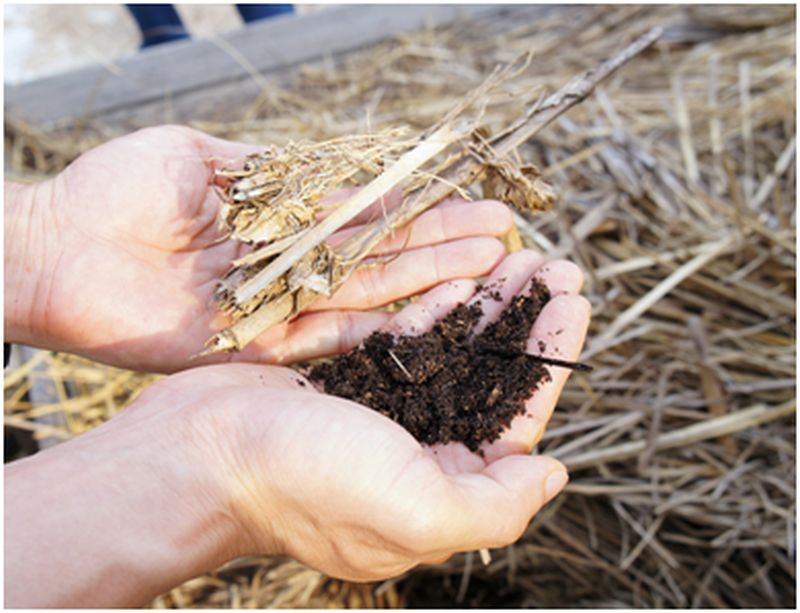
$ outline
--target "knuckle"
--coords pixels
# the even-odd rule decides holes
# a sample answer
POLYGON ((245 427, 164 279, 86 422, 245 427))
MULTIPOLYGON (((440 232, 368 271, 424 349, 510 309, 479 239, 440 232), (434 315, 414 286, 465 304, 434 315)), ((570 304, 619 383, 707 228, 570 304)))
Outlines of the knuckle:
POLYGON ((361 341, 355 338, 355 327, 353 321, 353 315, 347 311, 337 311, 335 317, 335 326, 337 342, 337 353, 343 353, 349 350, 356 345, 361 341))
POLYGON ((443 257, 439 250, 435 248, 429 248, 431 255, 431 268, 435 282, 439 282, 445 278, 444 272, 446 264, 443 260, 443 257))
POLYGON ((448 240, 449 237, 448 228, 452 226, 448 221, 447 216, 448 209, 443 209, 438 207, 429 211, 431 218, 431 238, 432 242, 442 242, 448 240))
POLYGON ((366 268, 358 272, 357 277, 359 300, 355 302, 362 304, 360 305, 365 309, 380 303, 380 298, 385 295, 385 286, 382 278, 383 276, 382 271, 375 268, 366 268))

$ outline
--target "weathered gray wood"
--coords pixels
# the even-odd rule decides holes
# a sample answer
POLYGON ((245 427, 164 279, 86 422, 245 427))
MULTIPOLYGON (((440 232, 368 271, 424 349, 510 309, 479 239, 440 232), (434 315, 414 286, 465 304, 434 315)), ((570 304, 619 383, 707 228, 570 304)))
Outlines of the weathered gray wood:
MULTIPOLYGON (((268 88, 274 86, 289 86, 301 62, 292 65, 261 73, 258 81, 250 75, 237 77, 228 81, 216 83, 211 86, 182 92, 178 95, 164 96, 145 103, 126 105, 100 115, 92 116, 95 121, 99 120, 103 126, 122 131, 148 126, 175 122, 182 123, 201 120, 224 122, 241 120, 246 110, 258 100, 263 84, 268 88)), ((488 37, 497 33, 510 31, 519 26, 524 27, 534 21, 555 12, 565 15, 566 20, 579 13, 579 8, 560 5, 495 5, 483 13, 466 15, 480 18, 480 31, 488 37)), ((339 58, 349 52, 382 42, 382 39, 335 53, 325 53, 324 58, 339 58)), ((314 65, 324 62, 321 56, 309 61, 303 61, 302 65, 314 65)), ((464 21, 464 27, 470 27, 469 21, 464 21)), ((441 24, 452 22, 445 20, 441 24)))
POLYGON ((6 88, 6 114, 41 127, 84 119, 96 119, 127 108, 158 102, 166 109, 182 96, 228 83, 240 83, 257 92, 257 86, 245 66, 224 47, 230 47, 261 74, 268 75, 300 63, 358 48, 424 25, 446 23, 462 15, 477 16, 491 15, 510 9, 501 5, 352 5, 326 9, 302 15, 287 15, 264 21, 223 36, 221 45, 205 40, 182 41, 142 51, 136 55, 117 61, 118 73, 112 73, 106 67, 93 66, 20 85, 6 88))

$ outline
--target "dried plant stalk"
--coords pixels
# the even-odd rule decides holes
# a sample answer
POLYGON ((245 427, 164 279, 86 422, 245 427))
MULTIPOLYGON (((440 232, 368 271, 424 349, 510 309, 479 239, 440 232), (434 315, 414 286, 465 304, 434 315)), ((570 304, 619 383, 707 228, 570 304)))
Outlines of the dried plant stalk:
MULTIPOLYGON (((796 412, 796 400, 791 400, 772 408, 761 404, 726 415, 714 418, 661 435, 654 441, 654 449, 661 450, 690 445, 705 440, 717 438, 791 415, 796 412)), ((565 457, 563 461, 569 470, 575 471, 605 463, 622 461, 635 457, 647 448, 647 441, 631 441, 613 447, 591 451, 578 455, 565 457)))
MULTIPOLYGON (((511 178, 516 170, 510 162, 510 154, 556 118, 587 97, 599 83, 623 65, 655 42, 662 33, 662 28, 654 28, 618 54, 594 69, 577 76, 543 102, 533 105, 523 117, 488 143, 481 143, 473 149, 473 157, 466 157, 449 169, 440 182, 427 185, 410 194, 404 203, 384 219, 354 235, 340 247, 344 260, 351 261, 364 257, 367 253, 395 228, 403 225, 434 204, 452 194, 455 185, 463 186, 471 184, 489 169, 494 169, 501 176, 511 178)), ((540 177, 531 181, 509 180, 506 188, 520 190, 524 193, 522 198, 517 194, 505 199, 526 201, 535 209, 546 209, 554 202, 554 195, 548 184, 540 177)))
MULTIPOLYGON (((235 319, 250 313, 265 300, 272 300, 285 289, 285 284, 269 288, 269 282, 259 284, 259 279, 270 262, 293 245, 313 227, 321 210, 321 201, 324 196, 362 172, 378 176, 385 164, 416 144, 416 139, 403 139, 403 129, 391 129, 375 134, 344 137, 320 143, 291 143, 284 147, 271 147, 262 153, 248 157, 242 170, 220 170, 218 175, 232 180, 225 191, 219 223, 232 239, 256 246, 256 250, 235 262, 233 267, 220 282, 215 293, 216 302, 235 319), (237 293, 253 287, 260 284, 243 299, 237 293)), ((315 254, 317 258, 325 258, 325 252, 319 249, 315 254)))
MULTIPOLYGON (((596 68, 579 75, 542 102, 532 105, 524 116, 489 141, 478 129, 475 119, 465 120, 462 113, 494 87, 512 74, 513 64, 495 73, 443 119, 434 133, 407 152, 394 164, 339 207, 336 211, 312 228, 314 211, 294 196, 284 199, 289 207, 273 212, 269 202, 269 213, 257 212, 247 218, 247 227, 256 226, 257 232, 233 229, 232 236, 274 241, 283 240, 293 233, 297 239, 279 255, 270 250, 264 257, 253 256, 258 267, 267 258, 272 259, 257 271, 249 260, 231 271, 221 284, 216 296, 229 314, 242 316, 234 324, 209 339, 203 354, 239 350, 268 328, 290 318, 307 307, 321 294, 329 295, 342 284, 376 245, 388 235, 455 191, 468 186, 485 174, 494 192, 516 207, 543 210, 552 205, 554 198, 552 190, 533 167, 520 168, 511 158, 512 153, 551 121, 588 96, 597 84, 656 41, 662 32, 660 28, 655 28, 596 68), (332 233, 394 187, 405 185, 408 191, 403 203, 383 218, 365 227, 334 250, 323 243, 332 233), (461 147, 422 182, 415 173, 425 164, 454 144, 461 147), (264 234, 269 221, 285 224, 264 234)), ((258 159, 267 170, 258 169, 253 176, 260 178, 261 188, 247 182, 241 190, 241 180, 229 191, 229 200, 246 200, 240 194, 254 193, 259 198, 278 190, 278 186, 264 178, 276 164, 268 152, 258 159)), ((231 224, 230 203, 223 210, 223 221, 231 224)), ((322 189, 313 193, 319 199, 322 189)))
POLYGON ((342 226, 377 200, 383 197, 394 187, 424 164, 442 151, 448 146, 468 133, 467 124, 458 127, 446 125, 404 155, 393 165, 365 187, 347 200, 316 226, 313 232, 309 232, 288 248, 268 267, 252 278, 243 283, 236 289, 235 296, 238 303, 250 300, 261 290, 286 272, 308 252, 316 247, 342 226))
POLYGON ((406 130, 390 129, 380 133, 345 137, 317 144, 304 142, 292 143, 282 147, 270 146, 262 153, 249 156, 245 162, 243 170, 220 170, 217 175, 235 180, 230 186, 220 216, 220 225, 229 232, 232 238, 249 243, 271 243, 294 235, 299 231, 313 225, 322 198, 362 170, 380 175, 384 161, 415 144, 415 140, 401 140, 406 130))

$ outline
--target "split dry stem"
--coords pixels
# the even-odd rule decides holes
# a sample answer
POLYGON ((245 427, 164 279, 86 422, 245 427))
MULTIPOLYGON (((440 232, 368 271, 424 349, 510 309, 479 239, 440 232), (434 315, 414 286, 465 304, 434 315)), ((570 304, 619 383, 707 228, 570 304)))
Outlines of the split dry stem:
POLYGON ((483 99, 490 91, 515 73, 514 63, 495 73, 443 119, 436 130, 338 208, 252 275, 237 268, 227 275, 236 287, 227 286, 222 296, 229 313, 241 318, 208 340, 204 354, 240 350, 267 329, 292 317, 305 309, 321 295, 329 295, 341 286, 376 245, 393 232, 454 192, 467 187, 488 173, 505 186, 504 199, 528 210, 544 210, 553 205, 554 193, 534 168, 521 168, 512 161, 512 154, 545 126, 587 97, 599 83, 655 42, 662 33, 661 28, 655 28, 594 69, 578 75, 549 97, 532 105, 524 115, 490 140, 481 134, 476 121, 482 114, 482 107, 468 121, 463 115, 472 106, 486 103, 483 99), (324 240, 395 186, 407 190, 403 202, 376 222, 367 225, 334 250, 324 246, 324 240), (452 144, 458 147, 435 172, 421 178, 415 173, 452 144), (251 308, 241 308, 259 297, 259 304, 251 308))

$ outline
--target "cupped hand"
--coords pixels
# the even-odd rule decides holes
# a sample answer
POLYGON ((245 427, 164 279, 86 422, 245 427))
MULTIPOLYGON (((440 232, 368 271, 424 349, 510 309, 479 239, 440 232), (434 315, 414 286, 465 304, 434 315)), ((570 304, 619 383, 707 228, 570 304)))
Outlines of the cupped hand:
MULTIPOLYGON (((549 367, 552 377, 527 403, 527 415, 518 417, 500 440, 485 447, 483 458, 459 444, 425 448, 396 423, 364 406, 316 391, 298 372, 283 368, 242 364, 203 367, 167 378, 147 390, 136 403, 145 406, 156 401, 181 414, 177 421, 206 469, 216 475, 217 489, 207 499, 216 501, 239 525, 236 554, 284 553, 330 575, 351 580, 376 580, 396 575, 418 564, 442 562, 455 552, 503 546, 519 538, 533 515, 566 485, 566 468, 553 458, 528 455, 533 445, 541 437, 569 372, 563 368, 549 367)), ((564 261, 544 263, 539 255, 525 250, 506 258, 491 275, 502 287, 503 303, 522 290, 534 274, 548 285, 553 296, 531 329, 529 352, 538 351, 537 339, 546 339, 548 351, 563 360, 577 359, 589 321, 588 303, 576 294, 582 282, 577 267, 564 261)), ((401 332, 428 328, 459 302, 475 299, 473 282, 461 280, 441 285, 395 315, 385 328, 401 332)), ((484 300, 486 321, 496 317, 503 304, 484 300)), ((135 419, 136 408, 119 418, 135 419)))
MULTIPOLYGON (((228 322, 216 311, 211 299, 217 281, 242 248, 232 241, 220 241, 217 217, 220 202, 214 185, 216 168, 233 165, 259 147, 221 140, 185 127, 167 126, 143 130, 111 141, 85 153, 53 180, 41 186, 38 226, 43 227, 46 278, 39 282, 36 304, 31 306, 35 327, 48 347, 75 352, 113 365, 142 370, 169 372, 212 361, 229 360, 231 356, 217 356, 199 361, 189 358, 201 350, 206 340, 228 322)), ((232 359, 285 363, 338 352, 351 347, 388 320, 389 314, 364 311, 415 294, 444 280, 486 274, 503 255, 503 247, 495 238, 511 228, 511 214, 501 203, 485 201, 470 203, 445 202, 419 217, 412 227, 383 242, 376 253, 391 261, 357 271, 332 299, 320 300, 308 313, 287 324, 273 328, 232 359)))

